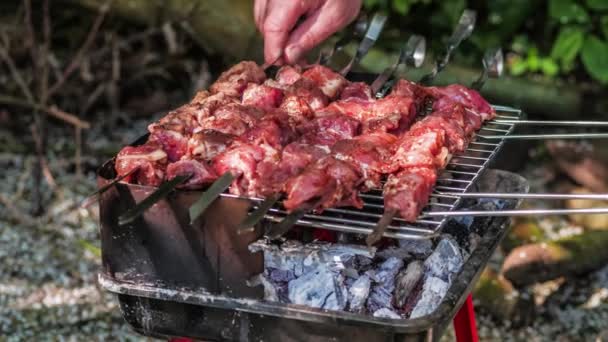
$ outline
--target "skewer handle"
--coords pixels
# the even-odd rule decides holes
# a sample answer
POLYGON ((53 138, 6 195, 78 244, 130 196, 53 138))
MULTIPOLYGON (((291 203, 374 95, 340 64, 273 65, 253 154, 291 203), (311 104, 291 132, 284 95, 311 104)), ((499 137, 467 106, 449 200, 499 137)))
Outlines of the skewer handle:
POLYGON ((465 9, 462 14, 456 27, 455 28, 453 33, 448 40, 446 50, 443 56, 437 60, 435 66, 431 72, 420 80, 420 83, 425 84, 429 84, 437 75, 440 72, 447 66, 453 52, 460 44, 460 43, 471 35, 474 29, 476 20, 476 11, 465 9))
POLYGON ((373 17, 371 22, 362 41, 360 42, 358 46, 355 54, 346 67, 343 68, 339 73, 344 76, 348 74, 353 67, 363 58, 375 43, 377 40, 384 27, 387 17, 386 15, 380 13, 376 13, 373 17))
POLYGON ((423 64, 426 53, 426 39, 423 37, 418 35, 414 35, 409 38, 404 47, 400 50, 400 54, 397 61, 391 66, 386 68, 374 81, 371 86, 372 94, 374 94, 378 97, 382 97, 381 89, 389 80, 393 78, 394 74, 400 65, 404 64, 409 66, 418 67, 423 64))

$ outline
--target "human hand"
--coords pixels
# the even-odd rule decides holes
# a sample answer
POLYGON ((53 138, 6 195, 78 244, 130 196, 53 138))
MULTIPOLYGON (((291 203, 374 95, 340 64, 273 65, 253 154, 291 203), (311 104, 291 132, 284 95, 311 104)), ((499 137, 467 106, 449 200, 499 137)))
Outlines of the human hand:
POLYGON ((264 54, 266 63, 283 62, 292 64, 299 61, 303 54, 317 45, 333 34, 346 26, 357 17, 363 0, 255 0, 254 11, 255 22, 258 29, 264 37, 264 54), (297 22, 302 18, 301 23, 297 22))

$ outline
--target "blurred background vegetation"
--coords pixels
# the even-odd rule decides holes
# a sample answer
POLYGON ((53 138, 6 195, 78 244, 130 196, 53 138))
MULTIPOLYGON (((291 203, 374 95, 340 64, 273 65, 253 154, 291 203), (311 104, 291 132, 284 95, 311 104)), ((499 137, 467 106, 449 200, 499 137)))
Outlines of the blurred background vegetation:
MULTIPOLYGON (((392 38, 398 37, 404 32, 431 33, 432 37, 447 37, 458 20, 460 15, 465 8, 475 9, 478 14, 477 28, 471 38, 464 43, 457 58, 459 62, 470 65, 475 65, 486 49, 501 45, 508 53, 507 64, 508 74, 515 76, 538 77, 550 80, 560 79, 569 82, 590 82, 602 84, 608 83, 608 1, 604 0, 587 0, 583 1, 565 0, 510 0, 476 1, 456 0, 450 1, 414 0, 365 0, 364 5, 368 11, 383 10, 392 13, 389 29, 386 35, 392 38)), ((433 40, 431 45, 434 50, 441 49, 442 40, 433 40)))

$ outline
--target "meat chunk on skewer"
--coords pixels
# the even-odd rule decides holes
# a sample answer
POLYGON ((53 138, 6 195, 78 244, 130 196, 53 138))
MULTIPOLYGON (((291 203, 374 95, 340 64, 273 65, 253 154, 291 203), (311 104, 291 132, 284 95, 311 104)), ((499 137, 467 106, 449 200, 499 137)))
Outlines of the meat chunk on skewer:
POLYGON ((302 77, 302 71, 300 67, 296 66, 291 66, 287 65, 280 68, 277 72, 275 78, 276 82, 284 86, 288 86, 293 84, 297 81, 302 77))
POLYGON ((279 107, 282 101, 283 97, 283 90, 268 85, 260 84, 250 83, 244 91, 242 98, 242 103, 243 105, 256 107, 262 109, 271 109, 279 107))
POLYGON ((491 106, 477 91, 458 84, 454 84, 444 87, 428 87, 429 90, 437 99, 433 106, 433 110, 439 110, 453 103, 459 103, 474 113, 480 116, 483 121, 492 119, 496 114, 494 110, 491 106))
POLYGON ((287 199, 283 202, 284 207, 289 211, 293 211, 306 205, 316 205, 318 210, 339 206, 353 206, 361 209, 363 204, 356 190, 362 177, 355 168, 348 163, 337 159, 331 156, 327 156, 317 162, 310 165, 299 175, 290 179, 286 184, 285 191, 287 195, 287 199))
POLYGON ((282 147, 292 141, 295 136, 292 128, 285 124, 284 116, 279 114, 265 117, 257 125, 246 132, 235 141, 231 147, 218 155, 213 162, 213 166, 218 175, 229 171, 236 178, 230 188, 231 193, 239 195, 258 196, 267 186, 264 180, 264 173, 274 170, 280 159, 282 147))
POLYGON ((198 160, 210 161, 217 155, 227 149, 227 148, 236 136, 212 130, 204 130, 193 134, 191 138, 188 141, 188 155, 198 160))
POLYGON ((263 186, 258 170, 266 170, 270 168, 278 162, 280 157, 279 151, 274 149, 267 145, 261 146, 257 146, 252 144, 238 143, 227 150, 218 155, 213 162, 213 168, 219 176, 229 171, 235 178, 229 189, 230 193, 237 195, 254 197, 258 195, 259 189, 263 186))
POLYGON ((298 142, 293 142, 285 147, 282 152, 280 161, 276 164, 264 163, 263 165, 259 165, 257 170, 260 181, 259 194, 263 196, 268 196, 283 191, 284 185, 287 180, 301 173, 308 165, 321 159, 329 153, 329 149, 325 147, 298 142))
POLYGON ((161 145, 155 142, 147 142, 146 144, 138 146, 125 146, 118 154, 115 161, 115 168, 118 176, 123 176, 137 169, 134 173, 125 178, 126 182, 144 185, 156 186, 160 185, 165 175, 165 167, 167 163, 167 155, 163 150, 161 145))
POLYGON ((284 91, 285 95, 285 99, 287 99, 294 96, 300 99, 305 101, 312 110, 315 111, 327 106, 329 100, 327 96, 323 93, 315 83, 308 79, 302 78, 294 83, 288 86, 284 91))
POLYGON ((398 138, 394 135, 386 133, 372 133, 358 136, 352 139, 338 141, 332 148, 332 152, 336 159, 345 161, 352 165, 357 167, 363 178, 363 192, 371 189, 380 187, 381 174, 386 163, 391 163, 390 156, 392 155, 393 145, 398 138))
POLYGON ((397 173, 389 176, 383 190, 384 202, 384 207, 385 211, 396 211, 400 217, 409 222, 415 221, 424 207, 425 207, 429 199, 438 174, 434 168, 415 167, 404 169, 397 173))
POLYGON ((316 86, 328 97, 331 99, 337 98, 342 89, 349 83, 343 76, 327 67, 319 65, 315 65, 302 73, 302 78, 304 78, 313 81, 316 86))
POLYGON ((399 169, 416 167, 441 168, 446 165, 449 157, 448 149, 444 147, 445 141, 445 133, 437 131, 428 131, 421 134, 412 135, 408 134, 402 137, 396 144, 395 153, 391 159, 392 163, 386 164, 385 173, 392 173, 399 169))
POLYGON ((338 114, 329 114, 325 116, 319 116, 307 123, 302 125, 297 128, 302 137, 300 141, 304 143, 308 143, 314 145, 327 146, 331 146, 340 140, 346 139, 350 139, 358 135, 360 128, 360 124, 357 120, 345 115, 337 113, 338 114))
POLYGON ((254 83, 261 84, 266 78, 264 70, 254 62, 250 61, 244 61, 235 65, 220 75, 219 77, 209 88, 210 92, 214 94, 218 93, 222 93, 228 96, 236 97, 240 97, 249 83, 254 83))
POLYGON ((373 95, 371 89, 369 85, 363 82, 354 82, 347 85, 342 91, 340 95, 340 99, 343 100, 351 98, 356 98, 361 99, 366 101, 370 101, 373 99, 373 95))
POLYGON ((392 94, 384 98, 376 100, 369 100, 354 96, 349 97, 343 100, 333 102, 328 106, 322 110, 322 113, 338 113, 349 116, 354 118, 362 123, 363 133, 378 132, 394 132, 399 133, 406 130, 416 115, 417 111, 415 103, 411 98, 399 96, 392 94))
POLYGON ((445 136, 445 146, 451 154, 464 151, 467 143, 468 136, 465 130, 466 126, 464 118, 464 109, 459 105, 454 105, 447 110, 433 113, 417 122, 413 125, 408 133, 410 135, 421 135, 428 132, 436 132, 445 136))
POLYGON ((185 189, 200 189, 216 180, 217 179, 217 175, 213 169, 203 161, 201 161, 194 159, 184 158, 176 162, 170 163, 167 167, 167 179, 172 179, 178 176, 189 176, 190 178, 185 182, 177 185, 178 188, 185 189))
POLYGON ((239 135, 243 134, 248 129, 254 125, 264 114, 263 111, 254 107, 245 106, 238 104, 228 104, 216 110, 214 115, 206 118, 200 122, 200 129, 215 130, 226 134, 239 135))
POLYGON ((149 140, 159 143, 167 154, 168 160, 171 162, 178 160, 187 153, 187 146, 189 137, 198 125, 196 118, 193 113, 194 112, 193 105, 188 104, 181 107, 162 118, 159 121, 148 126, 150 134, 149 140))

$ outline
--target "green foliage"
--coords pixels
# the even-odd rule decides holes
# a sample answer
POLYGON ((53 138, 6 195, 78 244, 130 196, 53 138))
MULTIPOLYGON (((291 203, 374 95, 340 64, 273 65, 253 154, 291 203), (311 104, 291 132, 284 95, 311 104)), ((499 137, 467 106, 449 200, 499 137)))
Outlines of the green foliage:
MULTIPOLYGON (((592 79, 601 83, 608 83, 608 0, 492 0, 484 2, 465 0, 442 1, 436 0, 365 0, 364 5, 368 11, 383 10, 391 13, 389 26, 394 29, 393 37, 402 39, 404 32, 421 34, 426 36, 430 44, 429 49, 435 54, 444 48, 444 44, 465 7, 478 11, 477 27, 471 38, 463 43, 463 48, 459 49, 455 58, 462 63, 478 66, 485 50, 501 45, 507 54, 507 69, 513 76, 540 75, 546 78, 552 78, 566 76, 570 79, 592 79)), ((386 45, 392 48, 401 44, 392 42, 386 45)))
POLYGON ((567 70, 571 68, 574 61, 583 46, 584 40, 584 30, 579 27, 573 26, 563 26, 554 43, 550 56, 555 60, 561 62, 562 68, 567 70))
POLYGON ((583 64, 590 75, 603 82, 608 82, 608 43, 595 36, 590 36, 585 41, 581 54, 583 64))
POLYGON ((572 0, 549 0, 549 16, 554 19, 564 24, 571 23, 578 23, 583 24, 589 22, 589 16, 584 8, 576 2, 572 0))

